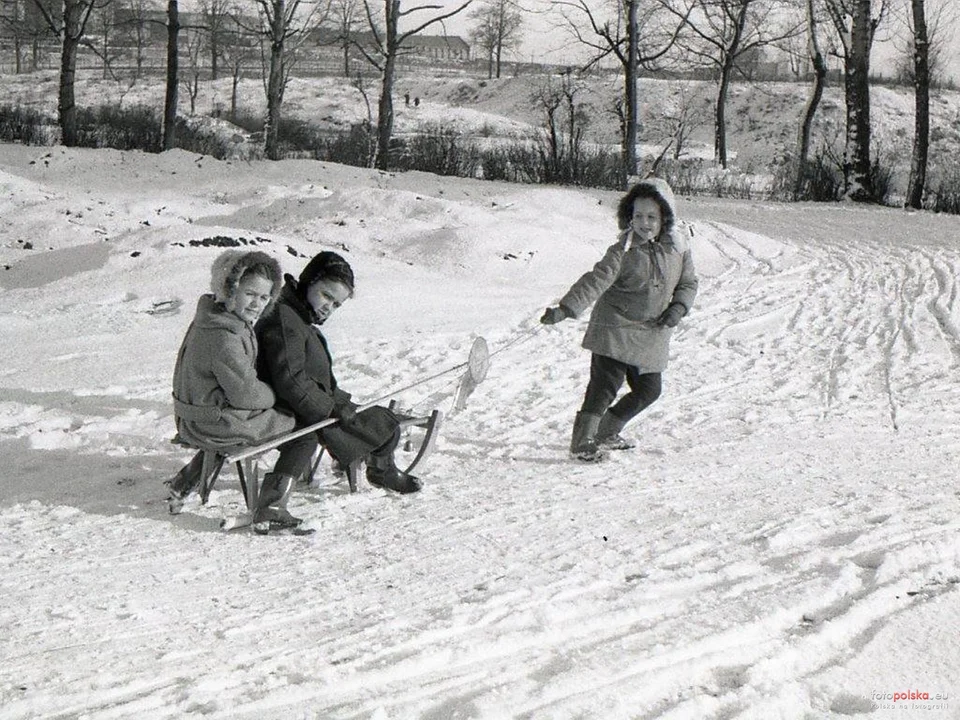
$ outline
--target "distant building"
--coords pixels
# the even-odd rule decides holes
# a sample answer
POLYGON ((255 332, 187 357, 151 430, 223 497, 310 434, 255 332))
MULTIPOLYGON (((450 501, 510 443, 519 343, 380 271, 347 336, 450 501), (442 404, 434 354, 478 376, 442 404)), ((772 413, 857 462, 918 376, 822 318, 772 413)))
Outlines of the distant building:
POLYGON ((415 55, 429 59, 466 61, 470 60, 470 45, 459 36, 451 36, 413 35, 405 41, 404 46, 412 51, 415 55))

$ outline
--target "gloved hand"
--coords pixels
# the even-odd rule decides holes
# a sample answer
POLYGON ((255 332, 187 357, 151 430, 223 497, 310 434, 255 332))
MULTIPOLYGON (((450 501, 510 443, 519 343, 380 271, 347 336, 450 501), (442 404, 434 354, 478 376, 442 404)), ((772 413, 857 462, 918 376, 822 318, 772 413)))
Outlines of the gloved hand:
POLYGON ((355 423, 357 412, 357 406, 349 401, 336 407, 333 414, 338 420, 340 425, 345 429, 352 427, 355 423))
POLYGON ((573 317, 569 309, 562 305, 559 306, 547 308, 540 319, 540 323, 547 325, 555 324, 569 317, 573 317))
POLYGON ((672 328, 677 326, 686 313, 686 309, 684 305, 678 302, 672 302, 657 320, 657 324, 663 327, 672 328))

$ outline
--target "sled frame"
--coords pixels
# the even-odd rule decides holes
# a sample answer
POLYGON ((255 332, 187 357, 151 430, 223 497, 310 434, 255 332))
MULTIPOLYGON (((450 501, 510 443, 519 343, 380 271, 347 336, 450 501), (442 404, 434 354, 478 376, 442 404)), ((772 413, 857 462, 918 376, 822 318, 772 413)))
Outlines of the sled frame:
MULTIPOLYGON (((435 408, 429 415, 421 416, 406 415, 399 411, 396 401, 391 401, 387 408, 397 415, 401 432, 405 432, 412 428, 421 428, 425 430, 424 437, 413 459, 402 471, 409 474, 432 453, 436 446, 439 431, 443 418, 443 412, 435 408)), ((357 483, 361 462, 357 460, 344 470, 351 494, 357 492, 357 483)), ((315 474, 326 449, 321 445, 320 450, 307 477, 308 484, 313 484, 315 474)))

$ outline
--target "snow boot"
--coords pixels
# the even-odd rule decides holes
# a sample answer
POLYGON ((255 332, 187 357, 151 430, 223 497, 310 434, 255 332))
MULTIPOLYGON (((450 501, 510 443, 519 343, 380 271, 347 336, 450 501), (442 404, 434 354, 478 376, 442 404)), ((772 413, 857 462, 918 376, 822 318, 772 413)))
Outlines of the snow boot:
POLYGON ((289 513, 286 506, 295 483, 295 478, 291 476, 277 473, 267 473, 264 477, 257 506, 254 513, 253 524, 254 531, 259 534, 268 534, 271 529, 282 529, 299 527, 303 520, 289 513))
POLYGON ((598 414, 578 412, 574 423, 570 447, 570 452, 575 458, 587 462, 596 462, 602 459, 602 453, 596 442, 596 434, 601 418, 598 414))
POLYGON ((599 446, 606 449, 615 450, 628 450, 634 448, 636 445, 619 434, 628 422, 613 414, 610 410, 607 410, 600 420, 597 431, 596 437, 596 441, 599 446))
POLYGON ((397 468, 391 451, 387 454, 372 453, 367 459, 366 478, 371 485, 403 494, 415 493, 421 489, 421 484, 418 478, 397 468))
POLYGON ((167 500, 169 513, 175 515, 181 512, 185 501, 197 488, 200 482, 203 462, 203 452, 199 451, 172 479, 165 481, 169 488, 169 492, 167 500))

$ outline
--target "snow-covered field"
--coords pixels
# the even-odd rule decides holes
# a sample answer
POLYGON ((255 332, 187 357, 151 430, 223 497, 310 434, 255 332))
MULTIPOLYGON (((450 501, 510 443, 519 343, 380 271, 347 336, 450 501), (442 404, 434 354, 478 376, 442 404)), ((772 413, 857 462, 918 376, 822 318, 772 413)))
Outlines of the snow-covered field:
MULTIPOLYGON (((960 219, 873 208, 681 200, 702 282, 696 307, 677 333, 662 400, 628 429, 640 446, 594 467, 566 457, 569 428, 586 383, 590 357, 580 347, 582 320, 541 329, 538 314, 598 258, 613 236, 615 193, 501 185, 415 174, 397 175, 312 162, 226 163, 175 151, 161 155, 0 146, 0 719, 24 718, 679 719, 960 718, 960 383, 960 219), (219 532, 218 519, 241 508, 237 478, 226 472, 205 508, 193 501, 179 517, 167 515, 163 483, 188 456, 174 446, 169 387, 176 350, 207 280, 216 237, 254 241, 295 274, 312 253, 333 247, 350 257, 358 277, 358 293, 327 326, 342 385, 364 400, 463 363, 474 337, 485 337, 493 353, 489 374, 462 411, 450 414, 418 495, 397 497, 365 485, 353 496, 322 466, 320 487, 297 491, 291 508, 318 531, 307 538, 219 532)), ((457 372, 401 394, 406 407, 451 410, 457 372)))

